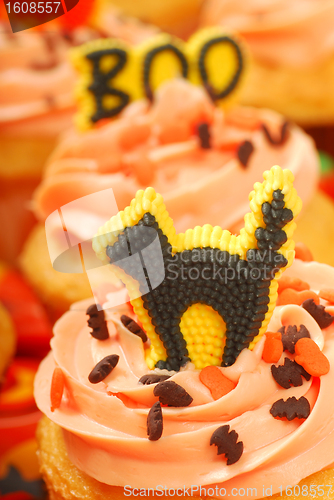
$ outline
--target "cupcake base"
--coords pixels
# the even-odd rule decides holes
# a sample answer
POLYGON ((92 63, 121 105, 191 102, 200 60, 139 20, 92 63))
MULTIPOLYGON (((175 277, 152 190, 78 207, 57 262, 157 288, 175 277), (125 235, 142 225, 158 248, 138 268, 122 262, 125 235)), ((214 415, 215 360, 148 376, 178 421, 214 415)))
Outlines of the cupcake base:
MULTIPOLYGON (((42 475, 47 487, 50 500, 123 500, 127 498, 137 498, 137 496, 124 492, 124 487, 106 485, 90 477, 72 464, 67 455, 61 428, 52 422, 48 418, 44 417, 39 424, 37 432, 37 438, 39 446, 38 456, 42 475)), ((311 484, 317 491, 317 486, 324 488, 325 498, 334 499, 334 469, 326 469, 310 476, 299 483, 300 491, 310 491, 311 484)), ((306 498, 305 494, 293 495, 293 484, 290 489, 281 495, 280 493, 264 498, 269 499, 294 500, 306 498)), ((149 493, 143 498, 159 498, 163 500, 171 500, 171 495, 161 495, 160 491, 155 494, 149 493)), ((190 498, 194 500, 204 500, 204 497, 177 495, 176 498, 190 498)), ((213 500, 213 497, 205 497, 205 500, 213 500)), ((244 498, 241 496, 233 496, 233 498, 244 498)), ((297 486, 294 491, 298 492, 299 488, 297 486)), ((317 498, 323 498, 320 494, 317 498)))

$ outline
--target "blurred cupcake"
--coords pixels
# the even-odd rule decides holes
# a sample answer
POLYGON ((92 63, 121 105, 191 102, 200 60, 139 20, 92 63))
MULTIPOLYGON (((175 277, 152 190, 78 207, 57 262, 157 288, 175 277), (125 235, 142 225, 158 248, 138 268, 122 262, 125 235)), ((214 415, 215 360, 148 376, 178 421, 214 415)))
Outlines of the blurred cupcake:
POLYGON ((299 124, 308 127, 319 146, 333 152, 333 134, 326 128, 334 123, 334 98, 332 90, 334 79, 334 40, 332 35, 334 19, 334 0, 321 0, 317 2, 310 2, 306 0, 293 1, 281 0, 273 2, 237 2, 230 0, 208 0, 204 5, 201 22, 203 26, 220 24, 229 26, 242 34, 247 42, 253 57, 253 62, 247 82, 243 90, 242 100, 243 104, 269 107, 278 111, 299 124))
MULTIPOLYGON (((64 136, 49 161, 42 182, 35 193, 33 202, 35 213, 42 223, 59 208, 66 207, 66 228, 72 242, 84 241, 93 236, 108 214, 109 206, 104 207, 97 194, 93 207, 89 200, 93 194, 112 187, 118 209, 123 209, 130 201, 137 190, 151 185, 163 194, 178 232, 205 223, 222 226, 237 231, 248 206, 248 194, 256 178, 260 177, 264 169, 276 163, 293 171, 296 185, 306 207, 315 218, 304 216, 312 252, 323 260, 331 260, 327 250, 334 240, 334 236, 327 218, 334 215, 333 205, 317 193, 318 157, 312 141, 298 126, 286 125, 283 117, 274 111, 236 106, 225 112, 215 107, 203 89, 180 79, 163 83, 158 90, 152 104, 145 100, 137 101, 128 106, 117 119, 85 133, 71 131, 64 136), (318 206, 319 199, 326 207, 321 206, 321 211, 329 210, 327 215, 322 216, 323 223, 327 225, 325 235, 320 234, 318 206), (71 203, 80 198, 79 206, 71 203)), ((52 268, 47 249, 44 226, 40 224, 32 234, 20 259, 25 275, 46 303, 60 312, 76 299, 81 299, 91 294, 86 274, 61 274, 52 268)), ((63 231, 49 225, 48 244, 60 242, 64 238, 63 231)), ((304 239, 303 231, 298 232, 296 241, 304 239)))

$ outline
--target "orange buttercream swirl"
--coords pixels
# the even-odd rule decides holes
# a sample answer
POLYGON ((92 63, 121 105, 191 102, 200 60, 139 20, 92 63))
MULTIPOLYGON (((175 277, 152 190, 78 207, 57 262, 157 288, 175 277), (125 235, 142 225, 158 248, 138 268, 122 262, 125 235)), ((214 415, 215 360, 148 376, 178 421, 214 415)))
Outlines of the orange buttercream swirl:
MULTIPOLYGON (((257 499, 263 496, 263 487, 272 487, 273 494, 290 484, 295 484, 308 475, 330 465, 334 458, 334 401, 331 396, 334 383, 334 370, 319 378, 304 379, 301 386, 284 389, 275 382, 271 372, 271 364, 261 359, 265 337, 252 350, 244 349, 233 366, 218 369, 231 381, 231 390, 218 399, 214 399, 208 387, 200 381, 200 371, 189 364, 180 372, 172 374, 171 380, 182 386, 194 400, 187 408, 163 407, 163 435, 158 441, 150 441, 147 437, 146 421, 149 410, 157 400, 153 393, 156 384, 144 385, 139 383, 139 379, 149 372, 144 357, 145 346, 140 338, 128 331, 119 318, 123 314, 131 314, 126 306, 105 310, 110 339, 100 341, 90 335, 85 312, 91 300, 75 304, 56 324, 52 343, 52 351, 42 363, 36 376, 35 395, 38 406, 47 416, 62 427, 69 456, 73 463, 89 475, 107 484, 140 488, 156 488, 160 485, 175 488, 216 485, 223 486, 228 491, 234 487, 257 488, 257 499), (244 452, 237 462, 228 467, 223 456, 217 456, 217 448, 209 444, 214 430, 223 425, 229 425, 238 435, 244 446, 244 452), (289 421, 276 419, 269 413, 274 402, 294 396, 298 398, 305 397, 311 406, 310 416, 305 420, 296 419, 289 421), (60 367, 65 377, 66 389, 59 408, 52 413, 50 407, 50 388, 53 371, 56 366, 60 367), (97 363, 110 354, 120 356, 116 368, 101 382, 92 385, 87 377, 97 363)), ((332 365, 334 361, 334 326, 322 330, 312 316, 301 307, 294 304, 275 307, 268 331, 275 332, 284 325, 304 325, 317 345, 332 365)), ((297 260, 285 274, 307 281, 314 292, 330 286, 334 279, 334 268, 313 262, 307 263, 297 260)), ((285 351, 279 361, 280 366, 289 354, 285 351)), ((333 307, 322 301, 328 311, 333 313, 333 307)))

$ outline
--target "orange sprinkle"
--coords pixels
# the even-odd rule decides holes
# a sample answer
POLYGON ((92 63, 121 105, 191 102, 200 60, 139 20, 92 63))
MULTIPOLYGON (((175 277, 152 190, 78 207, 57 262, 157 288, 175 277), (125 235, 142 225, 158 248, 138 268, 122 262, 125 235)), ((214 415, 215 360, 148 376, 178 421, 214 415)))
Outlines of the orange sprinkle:
POLYGON ((333 304, 334 304, 334 289, 328 288, 324 289, 321 289, 319 292, 319 297, 333 304))
POLYGON ((309 290, 297 291, 291 288, 286 288, 280 294, 277 301, 277 305, 282 305, 293 304, 300 305, 306 300, 312 298, 318 306, 319 302, 319 296, 314 292, 309 290))
POLYGON ((216 366, 210 365, 201 370, 199 377, 201 382, 211 391, 212 397, 216 400, 227 394, 236 387, 236 384, 226 377, 223 374, 220 369, 216 366))
POLYGON ((295 352, 296 354, 295 361, 305 369, 310 375, 314 376, 319 377, 328 373, 330 368, 330 364, 327 358, 320 350, 318 346, 312 339, 308 338, 302 338, 297 341, 295 348, 295 352))
POLYGON ((65 378, 63 373, 61 369, 57 366, 54 370, 51 383, 50 397, 51 401, 51 411, 54 412, 54 410, 60 407, 61 402, 64 389, 65 382, 65 378))
POLYGON ((283 344, 281 340, 281 333, 279 332, 274 333, 266 332, 266 338, 262 355, 263 360, 268 363, 277 363, 279 360, 283 352, 283 344))
POLYGON ((307 246, 303 243, 301 242, 299 242, 295 244, 295 258, 302 260, 306 262, 309 262, 314 260, 311 252, 307 246))
POLYGON ((299 291, 309 290, 310 289, 310 285, 308 283, 301 280, 299 278, 287 276, 284 273, 281 278, 278 281, 278 291, 279 295, 284 289, 289 288, 299 291))

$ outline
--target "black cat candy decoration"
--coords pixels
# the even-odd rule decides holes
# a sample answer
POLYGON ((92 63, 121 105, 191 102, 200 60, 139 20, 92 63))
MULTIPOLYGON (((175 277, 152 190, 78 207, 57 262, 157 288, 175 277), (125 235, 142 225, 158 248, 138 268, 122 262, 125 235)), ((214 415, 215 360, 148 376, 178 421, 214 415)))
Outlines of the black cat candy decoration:
POLYGON ((238 237, 217 226, 203 225, 177 235, 162 198, 152 187, 138 192, 129 206, 108 221, 99 231, 93 242, 93 247, 97 255, 102 261, 111 263, 117 276, 122 280, 127 288, 133 308, 150 341, 146 350, 146 360, 149 368, 158 368, 177 371, 190 360, 197 369, 210 365, 228 366, 233 364, 241 351, 246 348, 252 349, 265 331, 276 303, 277 295, 277 280, 284 269, 291 265, 294 257, 294 243, 291 238, 295 227, 294 219, 301 209, 301 201, 293 185, 293 173, 275 166, 263 174, 264 182, 255 184, 250 197, 251 212, 245 216, 245 224, 238 237))

